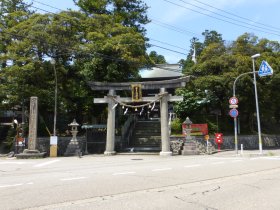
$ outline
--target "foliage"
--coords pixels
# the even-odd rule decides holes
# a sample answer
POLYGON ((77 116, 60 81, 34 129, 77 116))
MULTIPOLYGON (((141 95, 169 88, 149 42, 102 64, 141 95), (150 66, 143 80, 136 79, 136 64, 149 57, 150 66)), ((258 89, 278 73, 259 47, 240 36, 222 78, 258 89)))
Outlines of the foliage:
POLYGON ((146 39, 144 35, 143 24, 148 22, 146 15, 147 6, 138 0, 126 1, 80 1, 76 3, 81 6, 82 11, 64 11, 57 14, 51 13, 40 14, 32 12, 27 4, 20 0, 5 1, 1 2, 0 8, 1 14, 1 40, 0 49, 1 53, 0 60, 0 81, 0 92, 1 108, 5 110, 16 108, 20 109, 29 107, 29 97, 38 95, 39 101, 39 112, 44 120, 40 134, 47 134, 44 127, 52 128, 53 122, 55 78, 55 71, 57 76, 58 96, 58 129, 63 130, 75 117, 79 123, 92 121, 92 116, 98 116, 101 112, 99 107, 95 107, 91 100, 99 94, 91 92, 87 82, 92 80, 97 81, 128 81, 139 77, 138 72, 139 67, 145 64, 148 59, 146 52, 146 39), (109 12, 108 5, 112 6, 109 12), (50 60, 56 61, 51 64, 50 60))
POLYGON ((166 62, 166 61, 164 57, 164 56, 157 54, 157 53, 156 51, 152 51, 149 53, 149 57, 151 61, 155 64, 165 64, 166 62))
MULTIPOLYGON (((256 71, 262 60, 268 61, 274 70, 274 75, 269 77, 257 78, 258 87, 259 103, 264 132, 272 132, 276 124, 280 122, 278 111, 280 107, 276 101, 279 100, 280 95, 276 87, 279 82, 279 42, 261 39, 252 34, 246 33, 238 37, 235 41, 226 45, 220 34, 214 31, 206 31, 203 34, 205 38, 204 43, 195 38, 191 39, 191 46, 195 46, 194 40, 199 43, 199 46, 203 46, 196 55, 197 65, 191 60, 192 50, 190 51, 186 61, 184 61, 184 70, 185 74, 193 76, 190 83, 183 89, 177 91, 177 93, 184 96, 184 101, 177 103, 175 107, 176 112, 182 119, 189 115, 192 119, 202 115, 207 116, 204 120, 214 128, 215 121, 211 117, 212 114, 225 116, 229 119, 221 118, 225 121, 221 122, 223 128, 222 132, 233 132, 227 129, 224 125, 228 124, 231 119, 228 115, 228 100, 232 95, 233 83, 236 77, 243 73, 252 72, 252 61, 251 56, 257 53, 261 53, 261 57, 256 60, 256 71)), ((252 75, 248 74, 240 78, 236 84, 236 91, 239 102, 239 111, 240 115, 241 131, 245 133, 249 132, 253 133, 256 131, 255 104, 254 87, 252 81, 252 75)))
POLYGON ((171 133, 176 135, 177 134, 182 134, 182 123, 180 119, 179 118, 175 118, 171 123, 171 133))

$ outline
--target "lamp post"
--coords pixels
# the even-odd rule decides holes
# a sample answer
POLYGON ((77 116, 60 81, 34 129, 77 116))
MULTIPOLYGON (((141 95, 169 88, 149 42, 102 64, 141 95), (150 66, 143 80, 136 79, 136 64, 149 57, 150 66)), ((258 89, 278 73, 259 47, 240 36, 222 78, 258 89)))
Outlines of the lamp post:
MULTIPOLYGON (((262 146, 261 131, 260 122, 259 111, 258 100, 257 89, 256 76, 253 72, 254 78, 254 82, 255 94, 256 107, 257 117, 258 133, 259 149, 260 154, 262 154, 262 146)), ((256 54, 252 56, 251 55, 253 66, 253 71, 254 73, 255 71, 255 59, 261 56, 259 55, 261 54, 256 54)))
MULTIPOLYGON (((238 146, 237 131, 237 120, 235 116, 234 121, 234 126, 235 142, 235 149, 237 155, 238 153, 238 146)), ((236 95, 236 90, 235 92, 236 87, 236 83, 239 78, 245 75, 250 74, 254 74, 257 72, 255 71, 251 72, 247 72, 239 75, 235 80, 233 86, 233 97, 237 96, 236 95)))
POLYGON ((54 68, 55 84, 55 98, 54 113, 54 125, 53 132, 53 136, 56 136, 56 126, 57 110, 57 75, 56 68, 55 66, 56 62, 53 58, 51 61, 51 65, 52 63, 54 68))

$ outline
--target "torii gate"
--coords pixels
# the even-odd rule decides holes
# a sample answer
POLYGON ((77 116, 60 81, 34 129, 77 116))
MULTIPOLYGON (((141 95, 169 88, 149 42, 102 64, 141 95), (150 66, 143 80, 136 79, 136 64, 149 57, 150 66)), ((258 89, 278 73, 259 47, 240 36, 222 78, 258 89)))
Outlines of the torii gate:
POLYGON ((107 155, 115 155, 115 109, 114 109, 117 104, 120 104, 124 106, 133 108, 142 107, 146 106, 157 101, 160 101, 160 111, 161 133, 161 143, 162 147, 161 150, 160 155, 165 156, 170 156, 173 154, 170 150, 170 140, 168 124, 168 101, 182 101, 184 97, 180 96, 173 96, 169 94, 166 91, 167 88, 173 88, 184 87, 190 78, 189 76, 176 79, 167 80, 159 81, 135 82, 129 83, 118 83, 96 82, 90 82, 88 83, 92 90, 107 90, 109 91, 108 95, 103 98, 94 98, 94 103, 108 103, 107 133, 106 142, 106 148, 104 154, 107 155), (158 89, 161 91, 154 97, 142 97, 142 90, 149 90, 154 89, 158 89), (116 95, 116 90, 132 90, 132 98, 127 98, 121 97, 116 95), (146 104, 137 106, 130 105, 127 103, 132 103, 135 102, 146 102, 146 104))

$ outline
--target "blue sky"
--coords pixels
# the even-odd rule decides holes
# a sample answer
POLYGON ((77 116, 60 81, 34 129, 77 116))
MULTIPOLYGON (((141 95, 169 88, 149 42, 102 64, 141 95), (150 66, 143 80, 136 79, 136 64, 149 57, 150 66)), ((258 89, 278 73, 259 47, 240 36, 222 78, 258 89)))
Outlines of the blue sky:
MULTIPOLYGON (((233 41, 239 36, 246 32, 253 33, 260 38, 266 38, 270 40, 280 41, 280 27, 279 23, 280 17, 280 0, 236 0, 234 1, 224 0, 143 0, 149 6, 148 15, 152 22, 147 25, 147 37, 151 39, 150 43, 170 50, 167 50, 157 47, 151 47, 149 51, 154 50, 165 57, 168 63, 175 63, 186 56, 182 54, 188 54, 190 43, 190 39, 195 36, 203 42, 202 32, 206 30, 215 30, 222 34, 224 40, 229 41, 233 41), (176 51, 181 53, 172 52, 171 50, 176 51)), ((36 1, 62 9, 75 8, 74 4, 72 0, 36 0, 36 1)), ((38 3, 34 2, 33 6, 35 6, 50 11, 56 12, 56 10, 38 3)))

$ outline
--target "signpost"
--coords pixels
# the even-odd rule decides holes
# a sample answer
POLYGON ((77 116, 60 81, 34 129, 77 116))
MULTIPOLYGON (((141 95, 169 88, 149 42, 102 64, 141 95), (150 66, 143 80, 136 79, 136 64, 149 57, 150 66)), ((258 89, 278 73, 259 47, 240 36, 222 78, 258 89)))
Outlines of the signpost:
POLYGON ((239 101, 238 100, 236 96, 235 98, 235 95, 229 99, 230 106, 229 106, 231 109, 229 113, 230 116, 234 118, 234 122, 235 138, 235 146, 236 154, 238 154, 238 150, 237 133, 237 117, 239 113, 237 109, 238 107, 238 105, 237 105, 239 101))
POLYGON ((260 68, 258 72, 258 74, 260 77, 264 76, 268 76, 273 74, 273 70, 269 64, 265 61, 263 60, 260 66, 260 68))
POLYGON ((257 93, 256 78, 256 74, 257 72, 260 77, 272 75, 273 74, 273 70, 269 64, 265 61, 262 61, 261 65, 260 66, 259 71, 255 71, 255 59, 261 56, 259 55, 261 54, 256 54, 252 56, 251 55, 253 66, 253 71, 251 72, 247 72, 239 75, 235 80, 233 86, 233 97, 229 99, 230 106, 228 107, 231 109, 236 109, 234 110, 230 110, 230 113, 229 113, 234 119, 235 139, 235 143, 236 151, 238 154, 237 141, 237 122, 236 118, 238 115, 238 110, 237 112, 238 104, 238 100, 235 99, 235 86, 238 79, 244 75, 251 74, 253 74, 254 80, 255 96, 256 106, 257 120, 258 126, 259 146, 260 154, 262 154, 262 144, 261 135, 260 120, 259 115, 258 98, 257 93))
POLYGON ((209 142, 209 135, 208 134, 204 136, 205 139, 207 143, 207 155, 209 152, 209 148, 208 150, 209 142))
POLYGON ((229 113, 231 117, 236 118, 238 115, 239 114, 237 109, 233 108, 235 109, 231 109, 229 113))
POLYGON ((230 105, 237 105, 238 103, 238 99, 234 96, 230 98, 229 101, 230 105))

